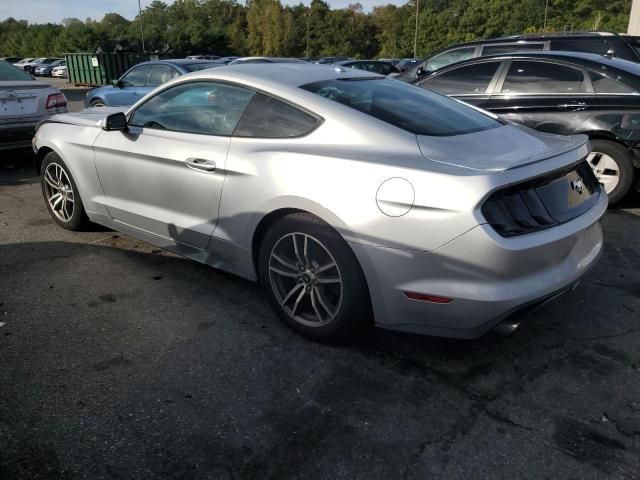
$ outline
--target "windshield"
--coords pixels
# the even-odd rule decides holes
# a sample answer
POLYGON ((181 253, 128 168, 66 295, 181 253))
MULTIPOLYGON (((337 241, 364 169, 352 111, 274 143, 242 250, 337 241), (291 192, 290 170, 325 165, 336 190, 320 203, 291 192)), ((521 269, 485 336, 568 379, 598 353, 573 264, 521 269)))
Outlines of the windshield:
POLYGON ((217 67, 224 66, 224 63, 214 62, 197 62, 199 63, 187 64, 182 65, 185 69, 191 72, 207 69, 217 67))
POLYGON ((353 78, 347 79, 336 79, 312 83, 302 86, 303 89, 347 106, 385 122, 418 135, 437 136, 450 136, 476 132, 496 128, 502 125, 499 121, 471 107, 441 95, 396 81, 379 78, 353 78))
POLYGON ((27 81, 34 80, 32 76, 20 69, 15 67, 9 63, 4 61, 0 61, 0 81, 27 81))

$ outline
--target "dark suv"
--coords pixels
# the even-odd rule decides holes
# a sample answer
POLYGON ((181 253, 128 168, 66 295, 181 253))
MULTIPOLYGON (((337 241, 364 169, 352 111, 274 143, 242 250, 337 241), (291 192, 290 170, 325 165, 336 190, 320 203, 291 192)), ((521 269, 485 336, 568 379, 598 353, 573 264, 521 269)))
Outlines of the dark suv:
POLYGON ((615 57, 635 62, 640 62, 640 37, 606 32, 556 32, 554 33, 519 35, 470 42, 462 44, 457 44, 436 52, 402 75, 402 79, 412 80, 435 71, 448 65, 468 59, 506 53, 532 51, 570 51, 591 53, 615 57))
POLYGON ((628 192, 633 183, 635 167, 640 168, 640 64, 618 59, 591 54, 571 52, 540 52, 536 53, 500 55, 468 60, 451 65, 415 82, 419 87, 438 92, 477 106, 499 115, 505 119, 523 124, 540 131, 562 135, 585 134, 590 137, 593 149, 587 160, 607 192, 611 203, 617 202, 628 192))

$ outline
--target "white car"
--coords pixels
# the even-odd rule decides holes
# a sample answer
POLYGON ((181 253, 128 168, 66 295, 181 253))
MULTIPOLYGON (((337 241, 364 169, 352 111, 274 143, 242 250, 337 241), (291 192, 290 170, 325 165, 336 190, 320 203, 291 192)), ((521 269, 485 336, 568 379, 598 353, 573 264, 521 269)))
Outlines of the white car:
POLYGON ((66 65, 62 65, 54 68, 51 72, 51 76, 54 77, 61 77, 66 78, 68 75, 68 70, 66 65))
POLYGON ((46 83, 38 81, 32 76, 4 61, 0 61, 0 150, 29 147, 34 134, 37 123, 53 114, 67 112, 67 99, 62 92, 46 83))

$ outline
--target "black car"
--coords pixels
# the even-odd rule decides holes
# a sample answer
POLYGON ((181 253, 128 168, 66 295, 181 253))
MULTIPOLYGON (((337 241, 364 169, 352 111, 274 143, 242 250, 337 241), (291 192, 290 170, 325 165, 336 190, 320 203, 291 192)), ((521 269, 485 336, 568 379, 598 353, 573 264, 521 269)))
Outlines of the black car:
POLYGON ((367 71, 384 75, 388 75, 392 73, 401 73, 392 63, 386 61, 364 60, 349 60, 347 61, 336 62, 335 65, 345 67, 353 68, 367 71))
POLYGON ((640 64, 592 54, 569 52, 539 53, 499 55, 463 61, 444 68, 413 83, 420 87, 438 92, 480 107, 511 121, 520 123, 540 131, 556 134, 585 134, 590 137, 593 149, 587 160, 609 195, 611 204, 619 201, 632 187, 635 170, 640 167, 640 64))
POLYGON ((605 55, 635 62, 640 62, 640 37, 606 32, 549 32, 542 34, 535 34, 519 35, 476 41, 454 45, 438 51, 423 60, 413 68, 405 72, 402 77, 408 80, 413 80, 451 64, 473 58, 516 52, 545 51, 568 51, 590 53, 605 55))

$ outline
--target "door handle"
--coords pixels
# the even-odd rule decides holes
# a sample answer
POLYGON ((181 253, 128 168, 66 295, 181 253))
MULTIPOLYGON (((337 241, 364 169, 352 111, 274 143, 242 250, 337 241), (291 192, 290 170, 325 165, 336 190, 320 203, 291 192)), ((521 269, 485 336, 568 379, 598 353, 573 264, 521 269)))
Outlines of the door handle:
POLYGON ((588 105, 584 102, 577 102, 573 103, 561 104, 557 105, 557 108, 562 109, 570 109, 581 110, 586 109, 588 105))
POLYGON ((188 158, 186 161, 186 165, 190 168, 205 171, 211 172, 216 170, 216 164, 214 161, 198 158, 188 158))

